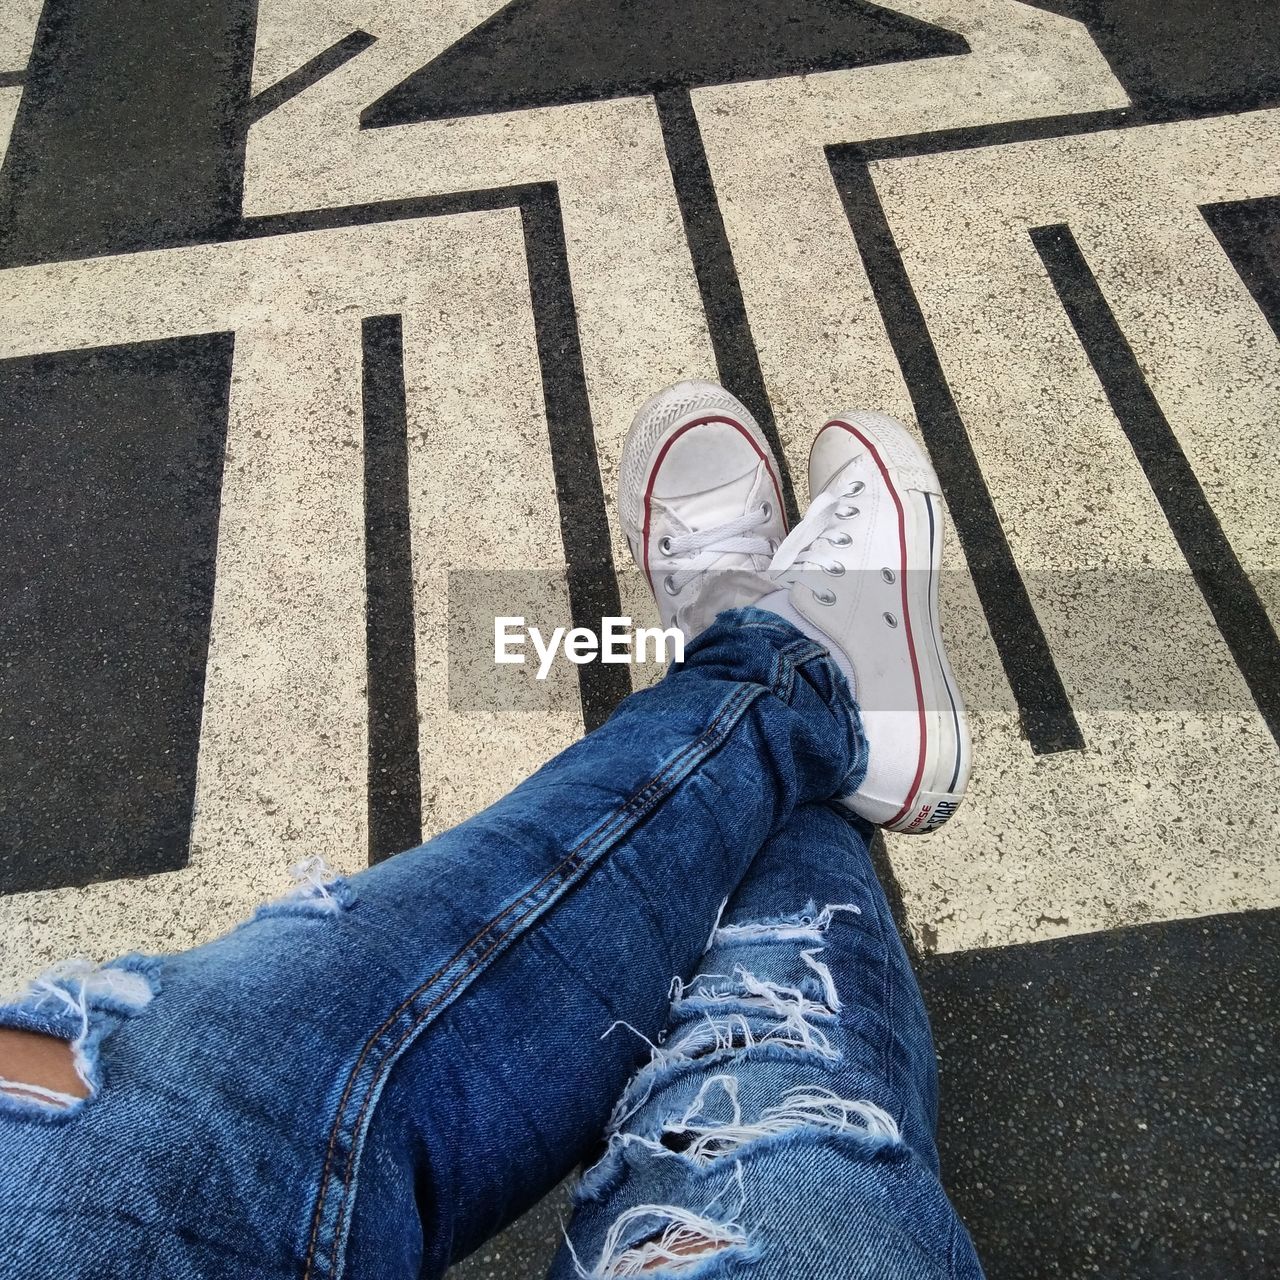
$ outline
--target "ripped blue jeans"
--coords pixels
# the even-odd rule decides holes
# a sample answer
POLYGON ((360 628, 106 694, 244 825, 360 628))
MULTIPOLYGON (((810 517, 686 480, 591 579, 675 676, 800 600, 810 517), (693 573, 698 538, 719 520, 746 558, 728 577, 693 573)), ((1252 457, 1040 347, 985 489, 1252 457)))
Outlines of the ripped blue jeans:
POLYGON ((847 686, 821 648, 775 616, 751 608, 722 615, 659 685, 626 699, 612 718, 484 812, 442 836, 346 880, 314 881, 214 942, 187 953, 54 968, 0 1014, 0 1022, 71 1040, 89 1098, 0 1085, 0 1273, 15 1280, 317 1280, 437 1277, 587 1162, 554 1280, 640 1275, 805 1280, 980 1277, 973 1248, 940 1187, 933 1136, 936 1101, 934 1051, 918 990, 868 858, 868 830, 827 802, 858 784, 867 755, 847 686))

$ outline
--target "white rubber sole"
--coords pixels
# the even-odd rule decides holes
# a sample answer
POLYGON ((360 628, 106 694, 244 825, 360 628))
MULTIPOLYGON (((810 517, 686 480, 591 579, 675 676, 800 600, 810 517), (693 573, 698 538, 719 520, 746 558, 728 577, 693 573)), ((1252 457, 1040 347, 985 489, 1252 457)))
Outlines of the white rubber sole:
POLYGON ((906 429, 882 415, 852 414, 835 415, 826 426, 838 425, 858 436, 872 453, 901 510, 904 565, 902 622, 919 681, 918 719, 921 737, 916 774, 905 798, 875 797, 860 793, 845 799, 845 805, 891 832, 920 835, 938 828, 952 816, 964 796, 973 763, 971 737, 962 699, 945 650, 939 622, 938 594, 941 576, 943 521, 938 479, 926 456, 906 429))

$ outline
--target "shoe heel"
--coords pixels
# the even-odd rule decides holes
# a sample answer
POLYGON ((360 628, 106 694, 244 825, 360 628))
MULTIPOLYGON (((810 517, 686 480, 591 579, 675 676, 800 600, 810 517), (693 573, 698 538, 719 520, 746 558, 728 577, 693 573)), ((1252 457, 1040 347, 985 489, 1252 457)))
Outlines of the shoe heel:
POLYGON ((938 829, 952 816, 962 801, 962 796, 948 793, 919 792, 908 814, 895 823, 886 825, 884 829, 900 834, 924 834, 938 829))

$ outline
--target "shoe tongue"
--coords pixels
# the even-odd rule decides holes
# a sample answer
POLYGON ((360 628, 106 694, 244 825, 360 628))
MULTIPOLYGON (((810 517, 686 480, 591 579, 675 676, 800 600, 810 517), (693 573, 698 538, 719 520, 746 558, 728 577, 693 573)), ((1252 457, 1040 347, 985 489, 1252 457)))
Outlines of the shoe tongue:
POLYGON ((721 526, 744 515, 757 484, 759 469, 758 464, 748 469, 742 476, 708 489, 680 492, 678 486, 655 491, 653 496, 666 505, 675 505, 678 499, 679 520, 694 532, 721 526))

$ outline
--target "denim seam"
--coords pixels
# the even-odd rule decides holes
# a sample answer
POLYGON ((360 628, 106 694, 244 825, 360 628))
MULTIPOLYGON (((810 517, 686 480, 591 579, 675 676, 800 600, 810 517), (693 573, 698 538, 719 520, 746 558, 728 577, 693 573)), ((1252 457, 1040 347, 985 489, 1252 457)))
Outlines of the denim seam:
POLYGON ((957 1230, 958 1220, 953 1210, 951 1218, 951 1224, 948 1239, 947 1252, 946 1273, 950 1280, 955 1280, 956 1274, 957 1230))
MULTIPOLYGON (((884 994, 883 1008, 884 1022, 884 1074, 890 1097, 899 1098, 896 1080, 898 1055, 895 1051, 896 1033, 894 1023, 894 993, 893 968, 890 949, 891 945, 899 945, 895 925, 888 915, 887 902, 881 897, 876 910, 877 925, 879 932, 879 949, 884 958, 883 978, 884 994), (892 937, 888 936, 889 927, 893 929, 892 937)), ((906 1121, 905 1104, 894 1118, 900 1131, 906 1121)))
MULTIPOLYGON (((367 1041, 352 1069, 331 1129, 304 1267, 303 1280, 309 1280, 313 1273, 320 1223, 333 1175, 334 1154, 343 1115, 347 1111, 352 1088, 374 1044, 412 1004, 502 920, 558 878, 565 879, 582 868, 586 849, 615 839, 614 827, 621 827, 666 796, 668 780, 693 759, 709 756, 753 702, 768 691, 763 686, 743 684, 731 694, 703 734, 678 752, 665 766, 576 845, 555 867, 504 909, 393 1011, 367 1041), (722 724, 732 716, 732 722, 722 730, 722 724)), ((351 1131, 358 1135, 370 1102, 389 1062, 421 1025, 475 970, 482 966, 541 904, 536 902, 510 924, 469 967, 415 1017, 406 1031, 383 1055, 366 1088, 365 1097, 351 1131)), ((357 1158, 354 1146, 341 1176, 343 1200, 338 1215, 339 1229, 345 1217, 357 1158)), ((334 1275, 343 1231, 335 1229, 328 1271, 334 1275)))
POLYGON ((785 652, 779 651, 775 655, 771 685, 776 696, 789 705, 794 690, 795 672, 795 667, 785 652))
POLYGON ((807 652, 812 656, 829 656, 829 648, 786 623, 770 621, 735 622, 735 631, 747 631, 756 630, 763 631, 772 638, 776 646, 788 651, 807 652))
POLYGON ((757 621, 735 622, 735 629, 740 631, 745 630, 762 630, 774 635, 785 635, 789 637, 798 630, 780 619, 776 621, 757 621))
MULTIPOLYGON (((775 693, 789 704, 799 667, 814 661, 823 661, 832 684, 831 699, 822 699, 830 711, 842 711, 852 720, 854 729, 850 766, 836 791, 836 795, 851 795, 864 779, 867 760, 866 739, 857 704, 843 674, 831 657, 828 649, 806 636, 800 636, 777 649, 776 671, 785 672, 785 690, 779 676, 774 677, 775 693)), ((743 629, 753 628, 767 629, 770 624, 748 623, 743 629)))
POLYGON ((830 654, 827 648, 806 637, 802 637, 784 646, 782 650, 796 665, 802 665, 816 659, 825 659, 830 660, 830 654))
MULTIPOLYGON (((740 691, 736 691, 726 702, 702 737, 689 744, 639 790, 577 845, 556 867, 495 918, 467 947, 473 946, 503 916, 526 902, 542 888, 563 872, 568 876, 580 869, 584 861, 583 850, 593 844, 605 844, 615 839, 612 827, 625 827, 632 813, 638 813, 662 797, 668 779, 702 748, 710 748, 722 720, 731 713, 735 699, 743 701, 743 709, 759 696, 739 699, 740 691)), ((431 1013, 501 946, 538 907, 536 903, 514 921, 506 931, 493 941, 486 951, 425 1009, 421 1011, 402 1035, 383 1056, 383 1065, 392 1058, 431 1013)), ((353 1129, 358 1134, 364 1120, 376 1085, 383 1073, 382 1064, 374 1073, 353 1129)), ((354 1162, 354 1150, 343 1175, 344 1201, 349 1198, 354 1162)), ((447 964, 426 985, 448 970, 447 964)), ((452 958, 451 964, 466 952, 465 948, 452 958)), ((339 1221, 345 1214, 345 1204, 339 1215, 339 1221)), ((408 1003, 422 992, 420 987, 408 1003)), ((335 1247, 339 1237, 335 1233, 335 1247)))

